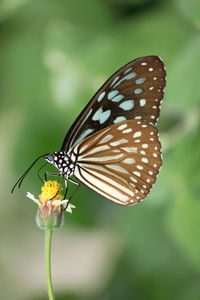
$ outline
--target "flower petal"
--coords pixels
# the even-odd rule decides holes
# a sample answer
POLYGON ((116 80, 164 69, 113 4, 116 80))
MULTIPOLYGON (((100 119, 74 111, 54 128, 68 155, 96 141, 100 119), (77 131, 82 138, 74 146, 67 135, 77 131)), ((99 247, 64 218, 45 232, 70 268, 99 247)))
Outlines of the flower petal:
POLYGON ((33 201, 37 204, 39 205, 39 200, 35 198, 35 196, 29 192, 28 191, 26 197, 27 197, 33 201))
POLYGON ((72 213, 72 208, 76 208, 76 206, 70 203, 69 203, 66 209, 64 210, 70 213, 72 213))

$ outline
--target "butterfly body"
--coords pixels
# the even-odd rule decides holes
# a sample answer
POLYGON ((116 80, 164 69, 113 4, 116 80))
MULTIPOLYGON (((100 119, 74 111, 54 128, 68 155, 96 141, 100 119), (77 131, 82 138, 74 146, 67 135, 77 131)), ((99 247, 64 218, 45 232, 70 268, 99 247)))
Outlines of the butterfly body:
POLYGON ((59 170, 59 174, 60 176, 64 176, 67 179, 71 176, 73 175, 75 167, 75 159, 69 155, 64 151, 58 151, 60 152, 55 152, 47 154, 45 157, 46 161, 51 164, 52 164, 59 170))

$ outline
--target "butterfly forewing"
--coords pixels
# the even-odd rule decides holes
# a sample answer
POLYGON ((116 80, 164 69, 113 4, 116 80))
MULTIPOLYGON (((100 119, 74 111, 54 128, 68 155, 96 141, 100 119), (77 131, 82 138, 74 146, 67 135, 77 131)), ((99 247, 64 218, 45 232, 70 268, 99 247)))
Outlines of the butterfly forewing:
POLYGON ((75 121, 66 136, 62 146, 62 150, 68 151, 86 137, 102 129, 125 120, 136 119, 146 121, 147 123, 156 124, 160 110, 160 104, 162 100, 165 83, 165 78, 166 74, 163 63, 159 57, 155 56, 148 56, 135 59, 120 69, 108 79, 102 87, 101 87, 75 121))
POLYGON ((91 135, 77 144, 70 153, 77 158, 75 171, 74 174, 79 180, 104 197, 118 204, 125 205, 131 205, 145 198, 156 179, 156 177, 161 165, 161 150, 157 130, 154 126, 143 121, 135 120, 128 120, 108 127, 91 135))

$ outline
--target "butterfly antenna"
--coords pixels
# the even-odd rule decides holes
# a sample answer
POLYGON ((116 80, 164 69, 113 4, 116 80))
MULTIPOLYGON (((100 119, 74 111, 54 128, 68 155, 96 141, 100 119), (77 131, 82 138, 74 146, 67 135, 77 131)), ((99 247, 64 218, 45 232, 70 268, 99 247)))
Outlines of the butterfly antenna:
POLYGON ((46 155, 46 154, 43 155, 39 156, 28 168, 25 172, 18 180, 13 187, 11 191, 11 193, 13 193, 17 185, 18 185, 18 187, 19 189, 25 177, 30 170, 38 160, 46 155))
MULTIPOLYGON (((40 167, 38 171, 38 175, 39 179, 43 182, 41 183, 44 183, 44 181, 40 175, 41 170, 45 167, 48 162, 44 162, 46 163, 40 167)), ((45 176, 45 181, 47 181, 46 178, 45 176)))

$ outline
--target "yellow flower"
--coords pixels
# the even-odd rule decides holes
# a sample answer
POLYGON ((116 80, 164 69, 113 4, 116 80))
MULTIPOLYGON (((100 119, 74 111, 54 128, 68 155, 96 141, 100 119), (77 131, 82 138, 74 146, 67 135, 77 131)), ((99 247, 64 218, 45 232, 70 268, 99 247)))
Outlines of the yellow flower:
POLYGON ((47 204, 48 202, 52 202, 51 203, 55 200, 62 200, 63 198, 60 192, 59 187, 60 189, 60 184, 56 181, 46 181, 42 187, 42 189, 41 187, 42 192, 39 196, 39 201, 41 205, 47 204))
POLYGON ((60 192, 60 184, 56 181, 46 181, 42 187, 42 189, 41 187, 42 192, 39 196, 39 199, 36 199, 31 193, 27 192, 27 197, 29 198, 38 204, 38 210, 36 220, 39 227, 44 229, 49 228, 51 229, 60 227, 62 220, 63 209, 68 212, 72 213, 72 208, 76 207, 70 203, 69 204, 67 199, 63 199, 63 197, 60 192))

